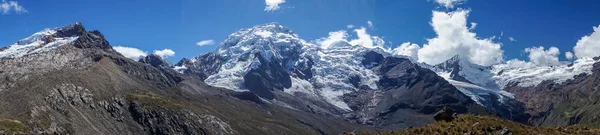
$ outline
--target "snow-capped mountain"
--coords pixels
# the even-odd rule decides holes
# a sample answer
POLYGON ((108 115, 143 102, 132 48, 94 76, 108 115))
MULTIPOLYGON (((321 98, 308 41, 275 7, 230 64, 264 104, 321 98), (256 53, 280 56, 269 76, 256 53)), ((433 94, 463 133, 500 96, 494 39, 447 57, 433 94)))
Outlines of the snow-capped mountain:
POLYGON ((482 66, 475 64, 463 59, 460 55, 457 55, 444 62, 431 67, 437 74, 444 78, 460 90, 465 94, 470 96, 474 100, 480 104, 486 106, 491 106, 488 96, 492 94, 498 97, 500 101, 498 102, 504 102, 503 99, 508 98, 513 98, 514 96, 507 92, 501 90, 494 79, 494 75, 490 67, 482 66))
POLYGON ((36 33, 9 46, 0 49, 0 59, 17 58, 27 55, 35 54, 48 51, 56 48, 63 45, 67 44, 72 43, 79 38, 77 35, 73 35, 66 37, 61 37, 56 34, 60 31, 68 29, 79 24, 73 24, 63 27, 46 29, 36 33))
MULTIPOLYGON (((505 63, 489 66, 482 66, 471 63, 457 55, 443 63, 433 66, 429 66, 429 68, 445 79, 462 92, 469 96, 479 104, 506 116, 510 116, 512 120, 519 120, 523 122, 529 122, 528 117, 529 113, 538 113, 543 110, 544 106, 539 106, 539 97, 531 97, 531 95, 545 95, 543 91, 530 89, 554 88, 552 86, 548 87, 541 86, 537 86, 545 81, 547 85, 557 85, 562 87, 564 85, 578 85, 574 79, 584 77, 591 74, 595 64, 599 62, 598 59, 586 58, 581 58, 569 64, 565 64, 554 66, 539 66, 532 63, 516 60, 512 60, 505 63), (565 82, 571 82, 568 84, 562 84, 565 82)), ((539 114, 530 114, 534 116, 539 114)))
POLYGON ((497 94, 502 97, 507 98, 514 98, 514 95, 503 90, 507 85, 516 84, 521 87, 526 87, 535 86, 544 81, 550 80, 560 84, 565 81, 571 79, 580 74, 591 74, 594 63, 599 62, 591 58, 581 58, 570 64, 565 64, 554 66, 538 66, 531 63, 515 60, 508 61, 507 63, 488 66, 482 66, 471 63, 467 60, 462 59, 459 54, 443 63, 429 67, 434 71, 458 88, 464 93, 470 96, 481 104, 485 104, 486 98, 483 98, 477 95, 497 94))
POLYGON ((391 125, 403 127, 407 125, 423 125, 430 119, 412 120, 409 124, 402 122, 421 115, 430 115, 443 106, 449 106, 461 113, 470 113, 476 110, 485 110, 464 94, 427 68, 423 68, 411 58, 392 55, 391 50, 380 47, 366 46, 358 44, 351 44, 346 41, 336 41, 325 47, 320 46, 302 39, 291 30, 277 23, 270 23, 236 31, 230 35, 211 52, 189 59, 184 59, 172 67, 185 75, 193 75, 201 78, 209 85, 226 88, 236 91, 248 91, 257 95, 265 101, 296 110, 303 110, 313 113, 342 117, 350 121, 363 124, 391 125))
MULTIPOLYGON (((342 95, 356 90, 360 87, 371 89, 377 89, 378 76, 366 68, 378 63, 368 63, 365 67, 362 62, 363 55, 369 51, 374 51, 389 55, 382 48, 368 48, 342 41, 333 43, 329 48, 321 48, 314 44, 303 40, 291 30, 277 23, 271 23, 263 25, 258 25, 252 28, 242 29, 232 34, 223 42, 219 44, 216 50, 208 54, 193 58, 185 64, 179 64, 175 67, 180 70, 191 67, 204 65, 192 63, 205 63, 216 60, 218 68, 213 71, 208 71, 205 82, 210 85, 241 91, 252 90, 258 86, 250 86, 246 84, 268 83, 276 88, 266 88, 280 90, 292 94, 298 93, 317 98, 324 98, 330 103, 344 110, 350 109, 341 99, 342 95), (248 83, 246 78, 251 77, 254 70, 267 65, 272 79, 261 82, 248 83), (352 83, 350 78, 356 78, 358 82, 352 83)), ((273 94, 264 94, 271 99, 273 94)), ((270 85, 260 86, 261 90, 270 85)))

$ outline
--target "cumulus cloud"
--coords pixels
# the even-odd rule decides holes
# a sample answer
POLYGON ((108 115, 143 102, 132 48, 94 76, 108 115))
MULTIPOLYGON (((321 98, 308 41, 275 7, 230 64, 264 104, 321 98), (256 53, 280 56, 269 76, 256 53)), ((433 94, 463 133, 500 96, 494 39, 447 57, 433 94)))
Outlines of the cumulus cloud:
POLYGON ((372 36, 368 33, 366 28, 365 27, 361 27, 357 29, 352 30, 354 31, 358 38, 354 39, 348 39, 349 35, 347 31, 346 30, 342 30, 330 32, 328 37, 321 38, 316 40, 315 42, 322 48, 327 48, 332 44, 338 41, 342 41, 347 42, 352 45, 360 45, 369 48, 384 48, 385 41, 380 37, 376 36, 372 36))
POLYGON ((476 28, 477 24, 478 23, 472 22, 471 23, 471 27, 470 25, 469 30, 474 30, 476 28))
POLYGON ((571 60, 574 58, 574 54, 571 52, 566 52, 565 55, 566 59, 571 60))
POLYGON ((286 2, 285 0, 265 0, 266 7, 265 7, 264 11, 274 11, 280 9, 279 5, 286 2))
POLYGON ((432 65, 440 63, 458 54, 475 64, 486 66, 499 63, 503 61, 503 50, 501 50, 501 44, 493 42, 491 38, 483 39, 477 37, 476 33, 470 31, 467 25, 467 17, 470 11, 466 10, 456 10, 458 11, 448 12, 433 11, 432 21, 430 23, 438 37, 427 40, 427 44, 424 44, 422 48, 418 52, 418 60, 432 65))
POLYGON ((455 8, 453 7, 461 4, 467 0, 435 0, 435 2, 447 8, 455 8))
POLYGON ((355 27, 355 26, 350 24, 346 26, 348 27, 346 28, 351 29, 355 27))
POLYGON ((3 14, 8 14, 12 12, 19 13, 25 13, 29 12, 16 1, 12 1, 2 0, 0 6, 0 10, 2 13, 3 14))
POLYGON ((175 52, 173 50, 169 49, 164 49, 162 50, 154 50, 154 53, 153 54, 157 55, 163 58, 171 57, 175 55, 175 52))
POLYGON ((212 40, 203 40, 196 43, 196 45, 200 46, 213 45, 215 44, 215 41, 211 39, 212 40))
POLYGON ((542 66, 548 66, 559 65, 560 63, 558 57, 559 53, 560 55, 560 51, 559 49, 555 47, 551 47, 547 50, 544 50, 544 47, 540 46, 538 47, 533 47, 527 48, 526 47, 525 52, 529 53, 529 56, 528 56, 531 62, 537 65, 542 66))
POLYGON ((339 41, 346 41, 347 43, 347 34, 345 30, 341 30, 337 31, 329 32, 329 36, 324 38, 318 39, 316 41, 317 44, 320 45, 321 48, 327 48, 333 43, 339 41))
POLYGON ((516 59, 513 59, 508 61, 507 60, 506 65, 513 68, 530 68, 537 67, 537 65, 533 64, 533 63, 520 60, 516 59))
POLYGON ((597 27, 593 27, 594 32, 591 34, 583 37, 577 42, 575 47, 573 48, 575 56, 578 58, 587 57, 593 57, 600 56, 600 25, 597 27))
POLYGON ((513 37, 509 37, 509 39, 511 42, 515 42, 518 41, 514 38, 513 37))
POLYGON ((381 38, 377 36, 371 36, 371 35, 367 33, 366 28, 362 27, 358 29, 355 29, 354 31, 358 37, 357 39, 350 40, 349 44, 350 43, 352 45, 360 45, 369 48, 383 47, 383 46, 385 43, 385 41, 381 38))
POLYGON ((416 44, 408 42, 406 42, 393 49, 392 52, 395 55, 400 55, 412 57, 412 58, 417 59, 418 51, 420 48, 420 46, 416 44))
POLYGON ((374 26, 372 22, 372 21, 369 20, 367 21, 368 27, 373 28, 374 26))
POLYGON ((144 57, 148 55, 147 53, 139 49, 131 47, 117 46, 116 46, 112 48, 126 57, 134 60, 138 60, 142 57, 144 57))

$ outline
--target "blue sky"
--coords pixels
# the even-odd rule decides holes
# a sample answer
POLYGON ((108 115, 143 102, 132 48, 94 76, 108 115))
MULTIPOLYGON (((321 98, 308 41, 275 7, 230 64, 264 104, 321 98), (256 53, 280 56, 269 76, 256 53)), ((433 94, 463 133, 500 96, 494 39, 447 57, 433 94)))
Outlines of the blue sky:
POLYGON ((404 42, 412 42, 421 46, 428 43, 427 39, 436 38, 436 33, 432 27, 432 11, 452 12, 456 10, 469 10, 467 22, 474 22, 478 24, 473 31, 480 38, 497 37, 492 42, 501 44, 504 60, 516 58, 524 60, 529 58, 524 49, 532 46, 557 47, 560 51, 559 60, 566 60, 563 54, 567 51, 573 51, 573 47, 581 38, 594 32, 592 27, 600 25, 600 7, 600 1, 584 0, 553 0, 549 1, 535 0, 467 0, 453 8, 446 8, 431 0, 289 0, 279 5, 280 9, 273 11, 265 11, 265 1, 261 0, 174 0, 170 1, 156 0, 56 0, 50 1, 28 0, 17 0, 18 4, 24 8, 26 12, 9 11, 0 15, 0 46, 7 46, 40 30, 45 28, 62 26, 80 21, 89 30, 97 29, 101 31, 113 46, 135 47, 150 53, 154 50, 169 48, 177 53, 168 60, 175 62, 184 57, 192 57, 213 50, 216 45, 196 46, 197 42, 210 39, 220 42, 230 34, 240 29, 270 22, 278 22, 292 29, 302 38, 309 41, 328 36, 328 32, 346 29, 346 25, 367 26, 367 21, 372 21, 375 27, 368 29, 369 34, 382 37, 388 45, 397 46, 404 42), (508 37, 513 37, 517 41, 510 41, 508 37))

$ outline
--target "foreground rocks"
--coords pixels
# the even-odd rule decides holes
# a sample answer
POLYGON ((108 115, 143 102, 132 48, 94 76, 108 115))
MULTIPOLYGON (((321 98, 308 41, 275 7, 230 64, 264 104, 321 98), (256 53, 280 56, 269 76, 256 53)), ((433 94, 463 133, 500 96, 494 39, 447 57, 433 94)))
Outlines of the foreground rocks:
POLYGON ((454 118, 456 114, 451 108, 445 107, 443 109, 439 111, 435 114, 434 115, 434 119, 437 121, 444 121, 448 122, 454 120, 454 118))

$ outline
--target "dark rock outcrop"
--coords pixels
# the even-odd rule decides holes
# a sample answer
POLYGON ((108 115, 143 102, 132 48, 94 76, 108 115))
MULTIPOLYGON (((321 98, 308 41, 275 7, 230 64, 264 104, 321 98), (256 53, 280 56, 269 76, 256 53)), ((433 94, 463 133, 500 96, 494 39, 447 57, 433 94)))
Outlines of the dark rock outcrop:
POLYGON ((275 99, 274 94, 270 91, 281 90, 291 87, 292 84, 290 75, 287 72, 278 59, 274 59, 270 61, 265 60, 260 54, 255 54, 255 58, 256 56, 262 64, 258 68, 250 70, 244 77, 244 83, 247 89, 255 93, 261 97, 268 99, 275 99))
POLYGON ((178 83, 182 81, 183 79, 179 74, 178 72, 174 70, 170 67, 168 62, 159 56, 154 54, 152 54, 145 57, 139 59, 138 62, 148 64, 161 70, 169 79, 175 81, 173 82, 178 83))
POLYGON ((80 37, 75 41, 74 46, 78 48, 84 48, 101 49, 109 52, 113 52, 112 48, 109 43, 100 32, 96 30, 90 31, 86 31, 86 30, 83 25, 79 22, 77 22, 77 23, 69 25, 58 30, 56 34, 54 35, 57 37, 73 37, 75 36, 80 37))
POLYGON ((451 108, 445 107, 441 109, 441 110, 434 114, 434 119, 437 121, 444 121, 449 122, 453 120, 454 120, 454 118, 456 114, 451 108))
POLYGON ((198 57, 194 57, 192 60, 184 58, 181 60, 176 64, 173 66, 183 66, 187 67, 187 70, 184 70, 183 73, 186 74, 197 76, 202 80, 206 79, 209 76, 214 74, 218 72, 223 62, 223 58, 220 56, 214 54, 216 53, 209 52, 198 57))
POLYGON ((374 67, 379 65, 380 63, 384 58, 384 56, 376 52, 370 51, 371 52, 367 52, 364 57, 364 58, 366 58, 361 61, 362 65, 364 65, 368 67, 374 67))
POLYGON ((152 54, 145 57, 139 59, 138 62, 149 64, 152 66, 157 67, 169 67, 169 63, 168 63, 165 61, 159 56, 155 54, 152 54))

